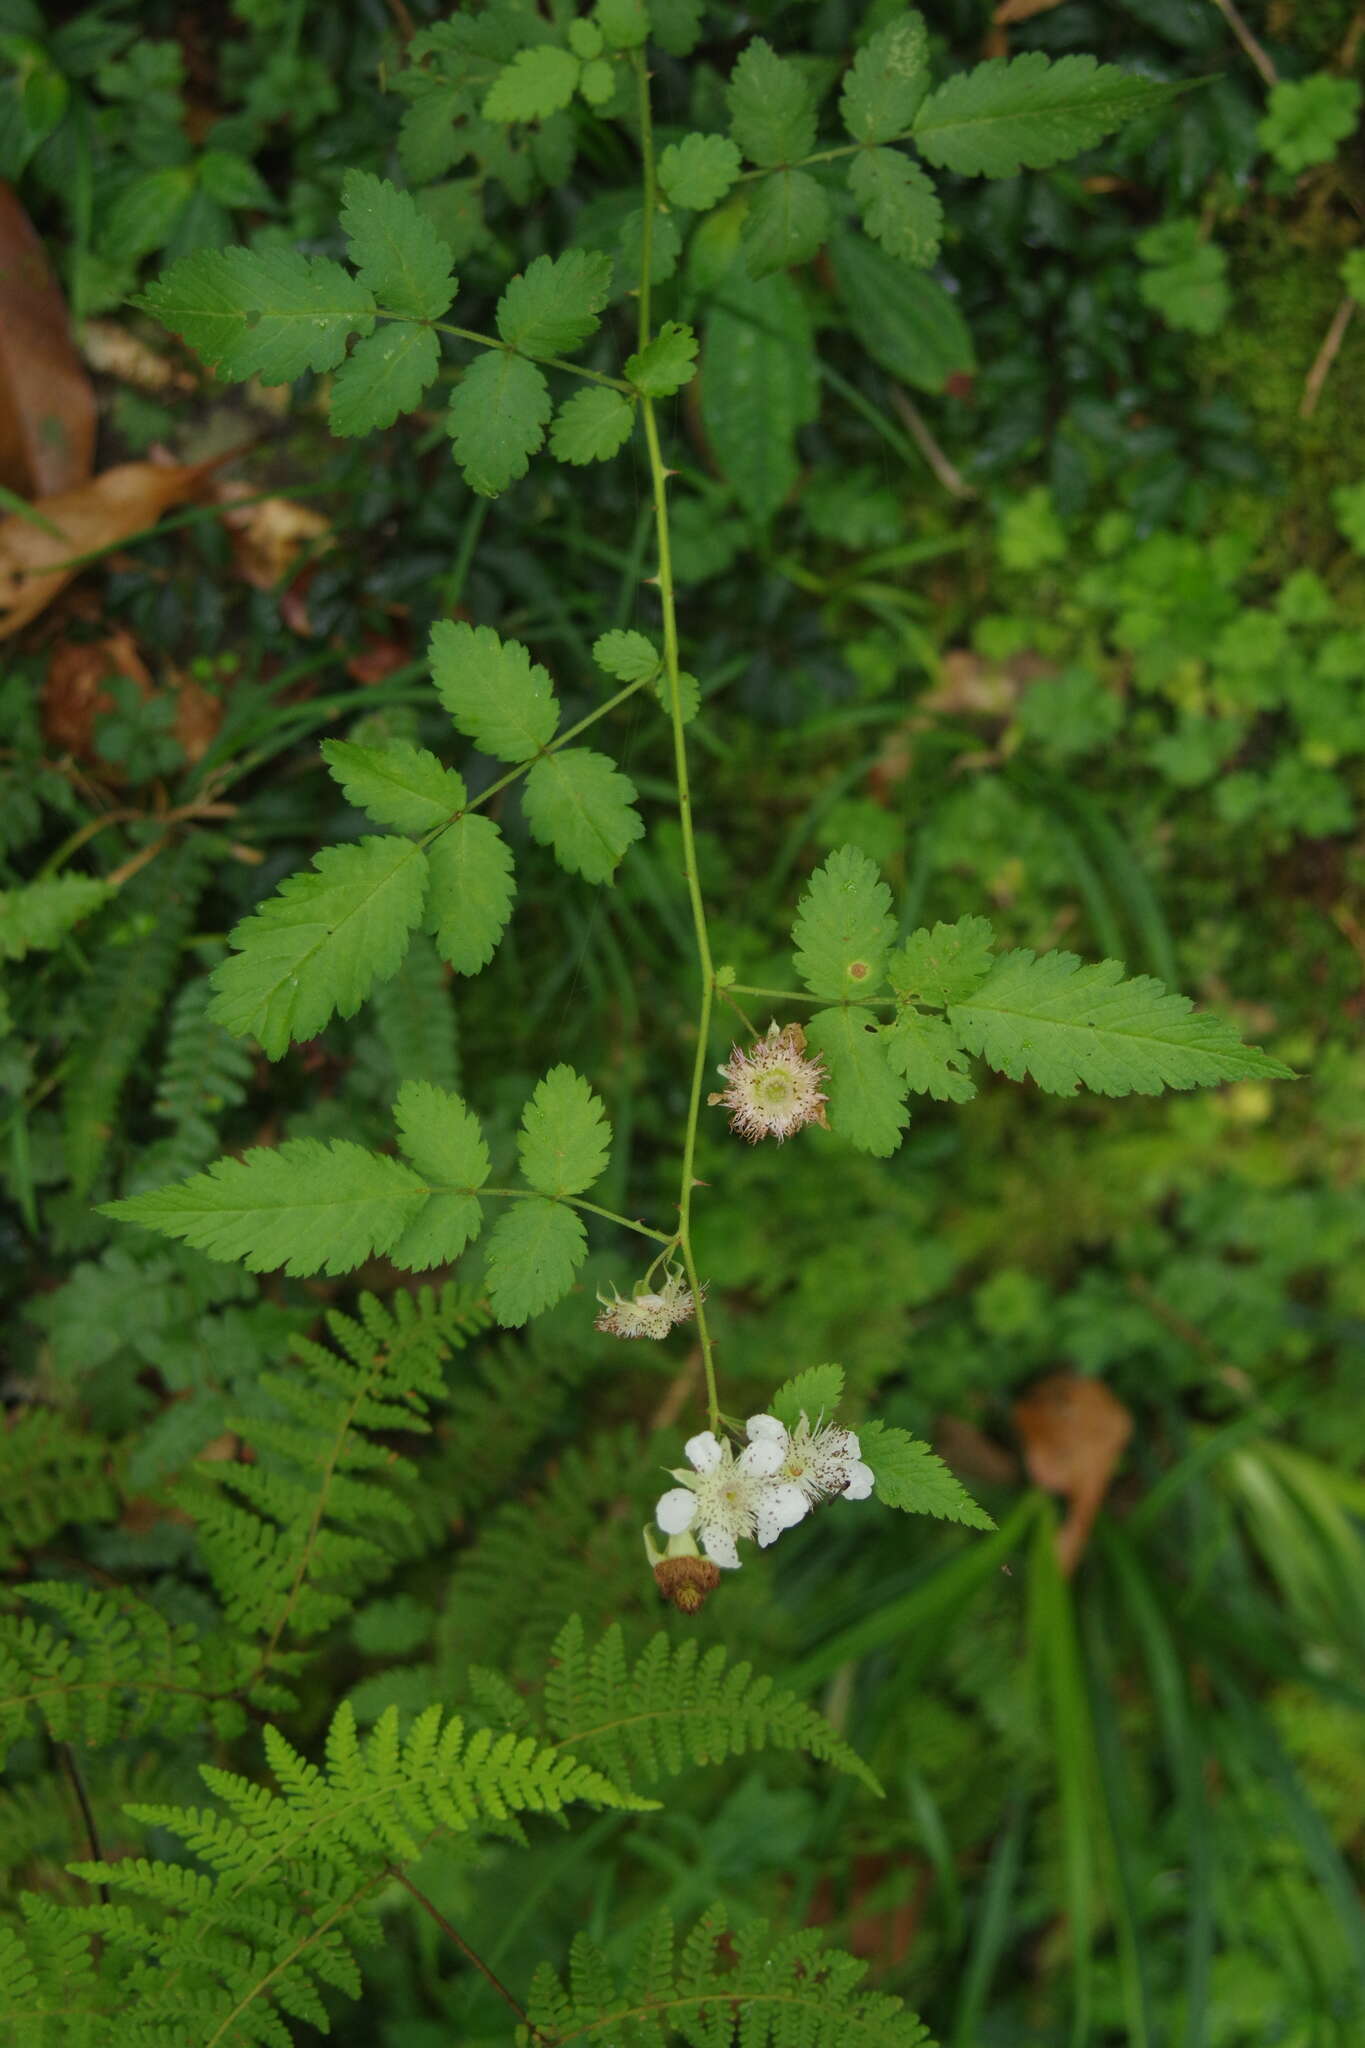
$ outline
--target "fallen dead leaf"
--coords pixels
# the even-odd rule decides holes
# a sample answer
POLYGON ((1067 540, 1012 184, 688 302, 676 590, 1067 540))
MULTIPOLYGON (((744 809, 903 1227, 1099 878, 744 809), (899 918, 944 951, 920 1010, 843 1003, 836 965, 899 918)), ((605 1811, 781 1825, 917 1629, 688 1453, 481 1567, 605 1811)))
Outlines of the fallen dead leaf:
POLYGON ((934 1449, 954 1473, 965 1480, 1000 1485, 1016 1484, 1019 1479, 1019 1465, 1015 1456, 989 1436, 976 1424, 962 1417, 944 1416, 934 1430, 934 1449))
POLYGON ((90 754, 94 719, 113 708, 114 700, 105 686, 111 678, 122 676, 135 682, 144 698, 152 692, 152 677, 130 634, 118 627, 99 638, 86 641, 63 640, 51 650, 41 696, 41 719, 44 736, 55 749, 78 756, 90 754))
POLYGON ((172 674, 176 697, 175 734, 189 762, 196 763, 202 759, 216 737, 224 714, 224 700, 208 690, 193 677, 173 669, 172 674))
POLYGON ((83 323, 81 335, 82 351, 86 361, 96 372, 149 394, 162 395, 196 389, 198 380, 190 371, 174 363, 124 328, 111 321, 88 320, 83 323))
POLYGON ((1060 1371, 1042 1380, 1012 1407, 1013 1420, 1023 1442, 1025 1464, 1033 1483, 1066 1499, 1069 1511, 1057 1534, 1057 1557, 1063 1573, 1070 1577, 1080 1560, 1119 1459, 1133 1432, 1133 1415, 1101 1381, 1060 1371))
POLYGON ((16 512, 0 520, 0 640, 10 636, 39 614, 68 582, 86 554, 106 548, 153 526, 166 511, 194 496, 216 463, 185 465, 145 461, 119 465, 70 490, 38 498, 31 509, 44 524, 16 512))
POLYGON ((95 441, 96 413, 93 389, 70 338, 67 307, 48 264, 43 245, 11 187, 0 182, 0 483, 25 497, 66 491, 89 477, 95 441))
POLYGON ((242 579, 257 589, 276 590, 307 548, 316 553, 316 545, 330 540, 331 523, 325 515, 312 508, 283 497, 273 497, 238 506, 234 500, 251 495, 249 485, 228 484, 219 493, 225 506, 224 519, 232 536, 234 566, 242 579))
POLYGON ((367 634, 359 651, 346 661, 346 672, 355 681, 363 685, 376 684, 412 659, 412 651, 408 642, 393 637, 367 634))
POLYGON ((997 26, 1004 26, 1028 20, 1037 15, 1050 11, 1060 4, 1062 0, 1002 0, 1002 4, 996 6, 992 19, 997 26))

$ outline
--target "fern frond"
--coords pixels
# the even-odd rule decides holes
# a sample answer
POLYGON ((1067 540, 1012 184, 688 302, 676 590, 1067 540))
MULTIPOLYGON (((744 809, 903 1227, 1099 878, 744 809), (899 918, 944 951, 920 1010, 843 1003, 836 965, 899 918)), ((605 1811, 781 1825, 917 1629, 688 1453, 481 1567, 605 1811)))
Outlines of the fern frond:
POLYGON ((56 1410, 35 1404, 18 1410, 0 1429, 0 1570, 12 1565, 16 1556, 44 1544, 67 1523, 92 1523, 109 1519, 117 1510, 116 1494, 107 1472, 108 1446, 100 1437, 78 1429, 56 1410))
POLYGON ((371 1003, 378 1034, 393 1070, 390 1097, 405 1080, 423 1080, 454 1093, 459 1091, 460 1071, 456 1009, 449 988, 449 973, 430 938, 418 932, 410 942, 408 952, 393 979, 378 986, 371 1003))
POLYGON ((0 2036, 10 2048, 98 2048, 109 2048, 110 2038, 106 2022, 97 2016, 96 1981, 88 1937, 72 1913, 38 1895, 26 1895, 21 1902, 27 1925, 22 1933, 16 1926, 0 1925, 0 2036))
POLYGON ((272 1727, 264 1737, 278 1792, 217 1767, 201 1766, 201 1777, 219 1804, 207 1809, 135 1804, 130 1818, 177 1835, 203 1868, 141 1858, 73 1864, 74 1874, 156 1909, 148 1915, 120 1903, 88 1907, 68 1918, 129 1956, 138 1998, 120 2036, 120 2048, 154 2048, 192 2041, 207 2048, 246 2048, 290 2039, 286 2016, 328 2027, 322 1985, 358 1997, 361 1980, 353 1949, 373 1939, 371 1895, 397 1862, 417 1858, 435 1836, 499 1831, 517 1814, 557 1814, 576 1801, 614 1808, 648 1805, 620 1792, 592 1767, 529 1736, 466 1728, 433 1706, 400 1736, 397 1709, 386 1711, 368 1737, 358 1737, 353 1714, 343 1705, 330 1724, 322 1767, 305 1759, 272 1727))
POLYGON ((221 1725, 238 1726, 239 1715, 229 1702, 216 1700, 220 1675, 205 1668, 204 1647, 191 1629, 171 1625, 154 1607, 132 1597, 69 1583, 44 1581, 11 1589, 13 1598, 52 1611, 61 1626, 27 1616, 0 1616, 0 1758, 33 1720, 42 1724, 54 1739, 77 1740, 93 1748, 154 1724, 164 1733, 182 1732, 200 1725, 211 1711, 221 1725))
POLYGON ((675 1957, 673 1925, 664 1913, 642 1932, 623 1979, 586 1933, 574 1939, 567 1983, 547 1964, 537 1971, 528 2005, 528 2019, 545 2048, 591 2039, 618 2048, 660 2048, 679 2040, 715 2048, 739 2042, 746 2048, 929 2048, 928 2030, 896 1997, 859 1989, 866 1962, 822 1946, 818 1929, 775 1937, 761 1920, 731 1933, 722 1907, 715 1907, 703 1917, 675 1957))
POLYGON ((446 1681, 458 1685, 469 1665, 469 1645, 477 1644, 480 1663, 496 1666, 511 1678, 541 1678, 566 1614, 583 1607, 590 1592, 592 1624, 605 1623, 640 1584, 638 1537, 632 1528, 627 1543, 617 1507, 622 1495, 622 1475, 639 1467, 641 1441, 633 1429, 600 1433, 586 1450, 569 1449, 541 1491, 527 1500, 508 1502, 488 1516, 475 1543, 459 1558, 437 1634, 446 1681))
POLYGON ((81 1012, 89 1021, 88 1033, 73 1047, 64 1094, 66 1161, 77 1194, 87 1194, 95 1182, 114 1127, 118 1102, 126 1081, 156 1021, 180 960, 180 944, 189 931, 205 876, 207 852, 201 840, 193 839, 162 855, 121 890, 118 906, 123 915, 103 926, 107 942, 81 992, 81 1012))
POLYGON ((565 1623, 556 1640, 544 1694, 545 1720, 555 1739, 620 1782, 676 1776, 690 1765, 715 1764, 747 1751, 773 1747, 801 1751, 855 1777, 880 1796, 881 1787, 865 1764, 819 1713, 744 1662, 730 1665, 725 1647, 719 1643, 702 1652, 694 1639, 673 1646, 665 1633, 657 1633, 633 1664, 627 1659, 621 1626, 612 1624, 589 1652, 582 1622, 576 1614, 565 1623))
POLYGON ((154 1106, 156 1116, 173 1126, 178 1156, 188 1160, 187 1172, 204 1163, 219 1149, 215 1123, 225 1110, 237 1106, 244 1099, 253 1068, 252 1055, 207 1014, 213 993, 207 974, 185 985, 173 1003, 154 1106))
POLYGON ((359 1591, 388 1575, 398 1548, 385 1531, 407 1517, 399 1486, 414 1470, 383 1438, 426 1433, 429 1407, 445 1396, 444 1360, 487 1320, 470 1294, 451 1286, 394 1295, 387 1304, 363 1295, 354 1318, 332 1311, 326 1320, 336 1348, 296 1336, 294 1370, 260 1374, 246 1412, 230 1420, 253 1454, 253 1462, 204 1464, 176 1493, 196 1521, 201 1553, 233 1627, 265 1640, 264 1661, 278 1662, 278 1647, 285 1634, 300 1642, 317 1635, 353 1606, 359 1591))

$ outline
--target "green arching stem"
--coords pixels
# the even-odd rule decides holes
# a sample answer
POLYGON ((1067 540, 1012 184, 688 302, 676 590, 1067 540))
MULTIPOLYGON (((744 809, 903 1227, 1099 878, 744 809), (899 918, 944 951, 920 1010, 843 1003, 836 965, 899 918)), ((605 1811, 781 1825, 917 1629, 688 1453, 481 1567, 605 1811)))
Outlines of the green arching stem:
POLYGON ((729 983, 723 993, 746 994, 785 1003, 796 1002, 828 1007, 834 1004, 841 1007, 876 1006, 896 1007, 898 1000, 895 996, 852 996, 836 999, 799 990, 780 989, 736 983, 729 983))
POLYGON ((459 818, 478 810, 496 794, 533 768, 537 761, 558 751, 608 713, 647 685, 651 679, 643 678, 627 685, 528 759, 516 765, 470 800, 461 810, 426 834, 419 843, 424 847, 429 844, 459 818))
MULTIPOLYGON (((709 1049, 714 976, 705 909, 700 890, 681 699, 679 653, 666 490, 667 478, 652 399, 643 396, 640 403, 649 461, 658 551, 657 582, 662 610, 665 671, 673 736, 678 803, 686 880, 693 919, 700 983, 695 1052, 680 1177, 677 1240, 693 1297, 707 1393, 709 1427, 719 1428, 720 1411, 712 1342, 706 1319, 703 1293, 691 1241, 691 1211, 699 1114, 709 1049)), ((639 347, 642 351, 649 341, 653 219, 656 203, 655 157, 648 71, 642 50, 633 50, 631 59, 637 77, 643 193, 638 320, 639 347)))
POLYGON ((483 1186, 476 1188, 455 1190, 435 1189, 430 1192, 458 1192, 491 1197, 515 1199, 551 1199, 595 1214, 618 1225, 655 1240, 670 1249, 678 1241, 676 1236, 646 1226, 642 1222, 578 1197, 566 1195, 547 1197, 535 1190, 483 1186))
MULTIPOLYGON (((591 370, 570 361, 553 356, 533 355, 495 336, 490 336, 446 322, 436 320, 429 323, 434 330, 478 345, 484 348, 522 356, 527 360, 615 389, 627 395, 633 395, 634 388, 628 381, 591 370)), ((410 316, 386 312, 382 309, 375 309, 374 318, 410 320, 410 316)))

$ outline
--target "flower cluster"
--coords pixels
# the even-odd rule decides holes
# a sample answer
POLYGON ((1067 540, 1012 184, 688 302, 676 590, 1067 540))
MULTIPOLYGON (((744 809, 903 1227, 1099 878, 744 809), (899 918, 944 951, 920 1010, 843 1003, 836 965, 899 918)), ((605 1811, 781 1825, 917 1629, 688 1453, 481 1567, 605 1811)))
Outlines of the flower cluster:
POLYGON ((811 1121, 828 1127, 824 1106, 828 1099, 819 1085, 828 1078, 822 1062, 805 1056, 805 1033, 797 1023, 780 1029, 774 1021, 766 1034, 745 1051, 734 1045, 730 1060, 717 1069, 728 1084, 724 1091, 707 1096, 710 1106, 723 1105, 731 1110, 731 1128, 753 1142, 772 1135, 780 1142, 811 1121))
POLYGON ((630 1298, 622 1297, 614 1288, 611 1296, 597 1295, 603 1311, 594 1321, 598 1331, 621 1338, 663 1340, 674 1326, 691 1318, 695 1312, 694 1298, 681 1273, 673 1267, 667 1267, 662 1289, 635 1292, 630 1298))
POLYGON ((741 1540, 755 1540, 764 1548, 824 1500, 838 1496, 858 1500, 870 1496, 875 1475, 860 1459, 857 1435, 839 1426, 812 1426, 803 1410, 793 1430, 768 1414, 752 1416, 746 1424, 747 1445, 740 1451, 708 1430, 690 1439, 684 1448, 692 1470, 675 1470, 671 1475, 681 1483, 661 1496, 656 1508, 657 1527, 672 1538, 696 1531, 706 1557, 719 1567, 736 1568, 740 1563, 737 1546, 741 1540))

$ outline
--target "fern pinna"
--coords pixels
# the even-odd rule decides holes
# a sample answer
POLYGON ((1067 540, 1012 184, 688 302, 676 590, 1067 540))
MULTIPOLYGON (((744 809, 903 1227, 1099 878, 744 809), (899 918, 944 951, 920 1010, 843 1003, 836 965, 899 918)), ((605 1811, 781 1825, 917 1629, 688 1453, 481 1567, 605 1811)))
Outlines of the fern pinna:
POLYGON ((867 1964, 824 1946, 815 1928, 782 1937, 760 1920, 731 1930, 723 1906, 705 1913, 678 1947, 671 1917, 662 1914, 639 1935, 623 1975, 586 1933, 574 1940, 567 1982, 546 1964, 536 1973, 528 2006, 528 2027, 518 2039, 545 2048, 562 2048, 579 2041, 619 2044, 619 2048, 665 2048, 677 2040, 698 2048, 826 2048, 930 2048, 928 2031, 898 1998, 860 1988, 867 1964))

